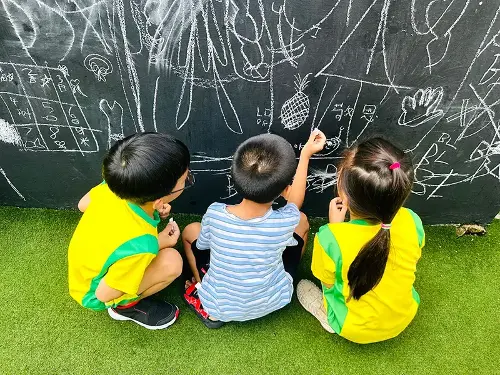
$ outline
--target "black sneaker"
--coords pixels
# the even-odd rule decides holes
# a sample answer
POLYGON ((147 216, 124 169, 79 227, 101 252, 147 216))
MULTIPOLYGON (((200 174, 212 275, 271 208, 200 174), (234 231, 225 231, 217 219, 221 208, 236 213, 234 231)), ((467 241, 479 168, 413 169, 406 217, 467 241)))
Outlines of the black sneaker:
POLYGON ((130 320, 148 329, 153 330, 164 329, 172 325, 178 317, 179 313, 178 307, 167 302, 156 300, 146 298, 146 299, 141 300, 135 305, 131 307, 122 309, 118 308, 109 308, 108 311, 109 315, 115 320, 124 321, 130 320))

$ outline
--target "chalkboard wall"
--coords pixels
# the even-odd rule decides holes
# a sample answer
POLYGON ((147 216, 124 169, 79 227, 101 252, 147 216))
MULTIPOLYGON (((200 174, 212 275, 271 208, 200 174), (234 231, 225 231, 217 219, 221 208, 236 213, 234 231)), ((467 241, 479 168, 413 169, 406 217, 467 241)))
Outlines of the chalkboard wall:
POLYGON ((0 0, 0 204, 33 207, 71 208, 90 187, 100 182, 101 158, 112 143, 130 133, 155 130, 170 133, 186 142, 193 155, 192 168, 196 176, 196 186, 181 197, 174 207, 177 212, 203 212, 211 202, 237 200, 229 172, 231 157, 238 144, 250 136, 270 132, 286 137, 299 153, 312 128, 320 127, 328 137, 327 147, 311 164, 305 212, 324 217, 336 182, 336 167, 342 150, 359 139, 382 134, 412 154, 416 167, 416 181, 409 205, 428 223, 489 222, 500 209, 500 116, 495 112, 500 109, 500 6, 499 1, 455 0, 102 0, 0 0))

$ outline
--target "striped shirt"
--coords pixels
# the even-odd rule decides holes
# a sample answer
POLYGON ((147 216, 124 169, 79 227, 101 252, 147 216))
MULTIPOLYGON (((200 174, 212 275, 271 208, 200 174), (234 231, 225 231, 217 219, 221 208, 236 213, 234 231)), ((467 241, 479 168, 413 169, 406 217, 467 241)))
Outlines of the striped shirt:
POLYGON ((289 204, 278 210, 270 209, 264 216, 248 220, 243 220, 228 212, 225 204, 215 202, 208 209, 202 220, 200 234, 197 240, 197 248, 201 250, 210 250, 210 267, 197 291, 204 309, 214 318, 223 321, 244 321, 259 318, 281 308, 290 303, 293 292, 293 281, 290 275, 285 272, 282 257, 283 252, 287 246, 294 246, 298 243, 292 236, 300 220, 300 212, 295 204, 289 204))

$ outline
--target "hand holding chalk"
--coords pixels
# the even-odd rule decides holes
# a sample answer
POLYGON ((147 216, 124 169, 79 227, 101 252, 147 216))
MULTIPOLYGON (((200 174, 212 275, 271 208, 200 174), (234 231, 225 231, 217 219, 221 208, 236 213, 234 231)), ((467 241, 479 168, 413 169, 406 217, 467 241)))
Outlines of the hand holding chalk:
POLYGON ((169 235, 172 236, 175 232, 174 224, 178 227, 176 223, 173 218, 172 216, 169 220, 169 225, 171 225, 171 230, 169 231, 169 235))
POLYGON ((178 240, 180 236, 180 230, 177 223, 175 222, 173 218, 169 218, 169 222, 163 231, 159 233, 159 238, 162 248, 165 247, 172 247, 176 245, 178 240))
POLYGON ((302 150, 301 154, 307 157, 310 157, 315 154, 319 152, 324 148, 326 141, 326 137, 324 133, 318 129, 314 129, 311 134, 306 144, 302 150))

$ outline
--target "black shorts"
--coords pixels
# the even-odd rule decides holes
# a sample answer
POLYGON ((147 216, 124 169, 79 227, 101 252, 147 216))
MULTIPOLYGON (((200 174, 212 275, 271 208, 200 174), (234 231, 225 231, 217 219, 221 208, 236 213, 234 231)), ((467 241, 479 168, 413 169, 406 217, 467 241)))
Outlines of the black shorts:
MULTIPOLYGON (((293 237, 299 243, 294 246, 288 246, 284 251, 282 257, 285 271, 295 280, 302 253, 302 249, 304 245, 304 241, 298 234, 294 233, 293 237)), ((196 239, 191 246, 192 251, 195 257, 198 271, 201 279, 208 270, 210 261, 210 250, 199 250, 196 245, 196 239)), ((189 281, 193 276, 187 261, 184 261, 184 277, 189 281)))

